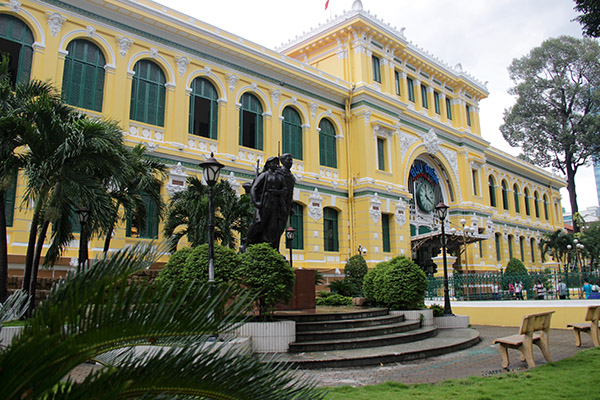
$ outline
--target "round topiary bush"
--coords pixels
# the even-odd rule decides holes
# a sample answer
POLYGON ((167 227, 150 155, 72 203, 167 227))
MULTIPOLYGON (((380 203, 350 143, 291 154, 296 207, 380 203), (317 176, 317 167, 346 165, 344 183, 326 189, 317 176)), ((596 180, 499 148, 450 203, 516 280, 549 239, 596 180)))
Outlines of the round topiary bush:
POLYGON ((356 296, 361 296, 363 293, 362 287, 364 278, 368 271, 367 263, 366 262, 362 255, 356 255, 349 258, 344 269, 345 276, 345 280, 349 282, 352 287, 351 295, 356 296))
POLYGON ((185 263, 187 258, 192 251, 192 248, 186 247, 187 248, 182 248, 171 255, 168 261, 158 274, 157 281, 161 281, 166 282, 175 283, 177 287, 181 287, 184 282, 184 278, 183 273, 185 267, 185 263))
POLYGON ((520 260, 516 258, 512 258, 508 263, 505 270, 504 274, 508 276, 521 276, 528 275, 528 272, 523 262, 520 260))
POLYGON ((255 291, 258 296, 256 300, 256 306, 259 312, 260 316, 264 319, 271 315, 277 305, 283 303, 287 303, 292 299, 295 277, 292 268, 279 252, 272 248, 269 244, 261 243, 262 244, 251 245, 241 257, 241 262, 238 267, 236 272, 242 286, 255 291))
POLYGON ((365 295, 368 299, 376 304, 394 309, 402 310, 417 309, 423 308, 425 294, 428 285, 426 276, 422 269, 410 259, 404 256, 398 256, 391 260, 379 264, 365 276, 363 287, 365 295))

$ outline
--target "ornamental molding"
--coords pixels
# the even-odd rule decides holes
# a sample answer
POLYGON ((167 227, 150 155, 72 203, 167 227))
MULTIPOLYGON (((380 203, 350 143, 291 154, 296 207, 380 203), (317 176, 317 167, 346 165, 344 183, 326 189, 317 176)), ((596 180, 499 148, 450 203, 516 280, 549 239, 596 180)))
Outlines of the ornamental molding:
POLYGON ((401 131, 400 135, 401 155, 402 156, 408 153, 408 149, 415 143, 419 140, 414 136, 404 131, 401 131))
POLYGON ((178 162, 177 165, 170 169, 169 182, 165 186, 167 193, 171 196, 175 195, 174 194, 185 190, 187 185, 186 186, 187 179, 189 176, 184 169, 180 162, 178 162))
POLYGON ((239 80, 239 77, 235 76, 237 75, 230 74, 226 76, 227 81, 229 85, 230 91, 233 92, 239 80))
POLYGON ((280 90, 276 89, 275 90, 271 90, 271 95, 274 106, 277 106, 279 102, 280 97, 282 93, 280 90))
POLYGON ((9 5, 10 10, 16 13, 18 13, 20 10, 21 12, 21 6, 22 4, 17 0, 10 0, 9 5))
POLYGON ((153 47, 154 48, 150 48, 150 55, 152 58, 156 58, 158 57, 158 53, 159 53, 158 49, 157 49, 153 47))
POLYGON ((381 208, 382 202, 379 197, 377 193, 376 193, 371 197, 369 213, 372 219, 373 219, 373 223, 378 224, 381 218, 381 208))
MULTIPOLYGON (((48 15, 48 25, 52 36, 56 36, 60 31, 61 30, 64 23, 67 19, 60 14, 56 12, 53 13, 48 15)), ((20 2, 19 5, 20 7, 20 2)))
MULTIPOLYGON (((458 164, 458 156, 456 151, 451 150, 443 148, 444 149, 440 149, 441 154, 442 154, 448 163, 451 169, 454 176, 454 182, 458 182, 459 173, 458 164)), ((458 197, 462 202, 462 190, 461 185, 456 185, 458 190, 458 197)))
POLYGON ((126 55, 134 41, 126 37, 118 36, 117 35, 116 40, 119 49, 119 53, 123 58, 126 55))
POLYGON ((401 197, 395 207, 395 219, 396 223, 400 226, 403 226, 406 222, 406 205, 404 201, 403 201, 401 197))
POLYGON ((90 25, 89 24, 86 28, 86 33, 88 37, 93 38, 95 36, 96 32, 96 28, 94 26, 90 25))
POLYGON ((190 64, 190 60, 187 57, 183 56, 176 56, 175 58, 178 72, 180 76, 182 76, 186 73, 188 65, 190 64))
POLYGON ((241 184, 236 178, 233 172, 229 172, 231 173, 227 176, 227 180, 230 186, 235 192, 237 197, 240 197, 239 190, 241 184))
POLYGON ((393 138, 394 135, 398 133, 398 127, 393 127, 380 121, 375 121, 372 123, 373 129, 373 134, 374 138, 380 137, 384 137, 389 139, 393 138))
POLYGON ((439 139, 433 128, 432 128, 425 132, 419 131, 418 135, 421 139, 428 153, 433 155, 440 151, 439 139))
POLYGON ((309 104, 309 109, 311 113, 311 117, 314 118, 315 118, 316 113, 318 108, 318 104, 314 103, 310 103, 312 104, 309 104))
POLYGON ((322 204, 323 198, 319 193, 317 188, 315 188, 312 195, 309 198, 309 203, 308 207, 309 211, 309 215, 310 215, 316 223, 323 217, 323 211, 322 204))

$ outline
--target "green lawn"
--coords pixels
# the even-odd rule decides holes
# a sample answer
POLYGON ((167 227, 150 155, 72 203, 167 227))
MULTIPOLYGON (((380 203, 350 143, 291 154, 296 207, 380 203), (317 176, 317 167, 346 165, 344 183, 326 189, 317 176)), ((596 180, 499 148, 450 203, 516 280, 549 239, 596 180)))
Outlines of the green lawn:
POLYGON ((579 352, 576 356, 556 362, 542 365, 534 369, 525 371, 508 373, 490 377, 474 377, 457 380, 449 380, 436 384, 427 384, 405 385, 400 383, 390 382, 378 385, 358 387, 343 386, 327 388, 329 392, 326 400, 348 400, 429 399, 492 400, 507 399, 511 400, 532 399, 584 399, 588 400, 600 399, 600 347, 579 352))

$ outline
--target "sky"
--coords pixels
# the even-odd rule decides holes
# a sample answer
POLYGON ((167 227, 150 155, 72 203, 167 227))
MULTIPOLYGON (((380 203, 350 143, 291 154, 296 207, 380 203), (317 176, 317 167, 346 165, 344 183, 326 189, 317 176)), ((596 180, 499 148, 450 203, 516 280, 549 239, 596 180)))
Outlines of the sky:
MULTIPOLYGON (((499 128, 503 121, 503 111, 516 101, 507 91, 514 85, 509 76, 507 69, 513 59, 523 57, 545 40, 563 35, 582 37, 580 24, 573 20, 576 16, 573 0, 362 0, 363 8, 385 22, 399 29, 405 27, 405 38, 450 66, 460 63, 465 71, 481 82, 487 82, 489 97, 479 103, 483 138, 491 142, 492 146, 515 156, 520 152, 518 148, 512 148, 503 138, 499 128)), ((330 0, 326 11, 326 0, 224 0, 218 1, 158 0, 162 4, 258 44, 273 49, 304 33, 351 9, 354 0, 330 0)), ((576 179, 578 204, 580 210, 599 205, 592 166, 578 170, 576 179)), ((564 188, 561 192, 563 208, 570 210, 568 192, 564 188)))

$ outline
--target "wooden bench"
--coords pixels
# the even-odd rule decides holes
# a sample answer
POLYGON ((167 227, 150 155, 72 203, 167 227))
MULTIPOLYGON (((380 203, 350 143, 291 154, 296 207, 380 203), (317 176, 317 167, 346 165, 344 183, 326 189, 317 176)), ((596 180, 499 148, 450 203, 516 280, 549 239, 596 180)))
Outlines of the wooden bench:
POLYGON ((591 322, 570 324, 569 323, 568 327, 572 327, 575 335, 576 344, 577 348, 581 346, 581 338, 580 333, 583 332, 590 334, 592 338, 593 343, 595 347, 600 347, 600 336, 598 323, 600 318, 600 305, 595 305, 593 306, 588 306, 586 314, 585 320, 591 322))
POLYGON ((499 344, 499 349, 502 360, 502 367, 507 369, 509 364, 508 348, 516 349, 521 352, 521 361, 526 361, 529 368, 535 367, 535 362, 533 356, 533 344, 537 345, 540 349, 546 361, 551 363, 548 340, 551 318, 554 311, 532 314, 524 316, 521 323, 519 334, 508 336, 494 340, 494 344, 499 344))

